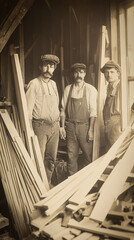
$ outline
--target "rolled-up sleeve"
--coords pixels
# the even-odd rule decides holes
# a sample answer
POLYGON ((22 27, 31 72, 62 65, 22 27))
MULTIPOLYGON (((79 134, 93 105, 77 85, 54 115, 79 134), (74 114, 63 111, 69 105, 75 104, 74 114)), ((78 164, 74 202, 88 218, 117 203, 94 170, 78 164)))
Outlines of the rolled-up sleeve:
POLYGON ((27 86, 26 91, 26 96, 28 111, 29 119, 32 120, 32 115, 35 103, 36 90, 34 82, 31 80, 27 86))
POLYGON ((98 93, 96 89, 92 86, 90 89, 89 94, 89 116, 92 117, 97 117, 97 101, 98 93))

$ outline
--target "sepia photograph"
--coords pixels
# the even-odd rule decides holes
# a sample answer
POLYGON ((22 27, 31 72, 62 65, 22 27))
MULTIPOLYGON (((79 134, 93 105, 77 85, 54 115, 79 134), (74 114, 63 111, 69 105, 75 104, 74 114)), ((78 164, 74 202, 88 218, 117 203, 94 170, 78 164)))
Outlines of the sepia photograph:
POLYGON ((0 240, 134 240, 134 0, 0 0, 0 240))

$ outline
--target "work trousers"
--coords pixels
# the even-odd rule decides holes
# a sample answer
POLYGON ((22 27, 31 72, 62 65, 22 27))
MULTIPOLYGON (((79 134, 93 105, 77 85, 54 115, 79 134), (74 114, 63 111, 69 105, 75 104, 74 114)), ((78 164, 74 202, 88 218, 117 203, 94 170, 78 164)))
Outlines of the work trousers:
POLYGON ((87 123, 83 123, 83 124, 67 122, 66 125, 67 143, 67 147, 68 161, 67 165, 68 169, 68 174, 71 175, 72 175, 78 171, 78 163, 79 149, 80 147, 82 151, 84 156, 83 163, 80 165, 83 165, 83 167, 91 163, 92 159, 92 151, 93 143, 92 141, 88 142, 87 141, 87 137, 89 126, 89 124, 87 123))
POLYGON ((118 115, 113 115, 107 123, 105 127, 106 147, 106 151, 110 150, 109 149, 116 141, 121 134, 121 123, 120 116, 118 115))
POLYGON ((44 161, 44 165, 45 167, 48 180, 48 183, 51 184, 51 180, 54 169, 55 164, 56 160, 58 147, 59 139, 59 122, 55 122, 54 124, 46 124, 45 122, 35 121, 33 119, 33 128, 36 135, 37 135, 41 151, 42 156, 44 161))

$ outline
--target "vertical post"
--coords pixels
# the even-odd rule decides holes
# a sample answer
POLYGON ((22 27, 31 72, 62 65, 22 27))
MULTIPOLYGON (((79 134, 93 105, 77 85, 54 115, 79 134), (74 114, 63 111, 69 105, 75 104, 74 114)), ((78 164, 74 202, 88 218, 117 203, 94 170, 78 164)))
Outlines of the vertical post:
POLYGON ((112 60, 116 61, 117 63, 118 61, 118 41, 117 39, 119 38, 117 37, 118 35, 117 17, 117 4, 116 2, 118 1, 114 0, 111 0, 110 3, 110 9, 111 13, 110 11, 111 17, 111 56, 112 60))
POLYGON ((24 35, 23 30, 23 26, 22 22, 19 26, 19 34, 20 40, 19 38, 20 45, 19 43, 20 47, 20 63, 22 75, 22 77, 25 85, 25 74, 24 59, 24 35))
POLYGON ((126 43, 126 34, 125 15, 125 11, 122 6, 119 11, 119 15, 120 33, 120 59, 122 72, 121 75, 121 108, 122 126, 122 130, 124 130, 127 125, 128 121, 128 101, 127 103, 128 95, 127 97, 128 90, 128 79, 126 65, 127 67, 126 43))
POLYGON ((89 16, 88 14, 87 21, 86 32, 88 33, 86 34, 87 40, 87 45, 86 43, 87 47, 86 54, 87 55, 86 58, 87 62, 87 66, 89 66, 89 58, 90 44, 90 29, 89 20, 89 16))
POLYGON ((63 93, 65 86, 64 76, 63 72, 64 68, 64 55, 63 40, 64 36, 63 31, 63 20, 61 20, 61 44, 60 51, 61 65, 61 76, 62 90, 63 93))
POLYGON ((106 31, 106 26, 102 26, 100 34, 99 54, 98 74, 98 100, 97 109, 98 107, 97 115, 97 119, 95 125, 95 132, 93 150, 93 160, 97 159, 99 157, 100 151, 100 142, 103 142, 101 141, 104 137, 104 131, 103 116, 102 116, 104 104, 105 99, 106 95, 106 87, 105 80, 103 75, 100 71, 100 68, 105 64, 106 60, 107 60, 105 56, 105 52, 106 36, 105 37, 106 31))

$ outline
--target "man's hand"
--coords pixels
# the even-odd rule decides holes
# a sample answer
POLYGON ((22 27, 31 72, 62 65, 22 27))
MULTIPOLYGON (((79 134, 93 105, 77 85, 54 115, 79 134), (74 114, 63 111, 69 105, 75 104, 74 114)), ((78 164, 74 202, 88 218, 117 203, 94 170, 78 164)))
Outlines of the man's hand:
POLYGON ((95 140, 94 139, 94 131, 93 130, 89 130, 88 132, 87 139, 88 142, 91 141, 95 140))
POLYGON ((60 138, 64 140, 66 140, 66 132, 64 127, 60 127, 60 138))

